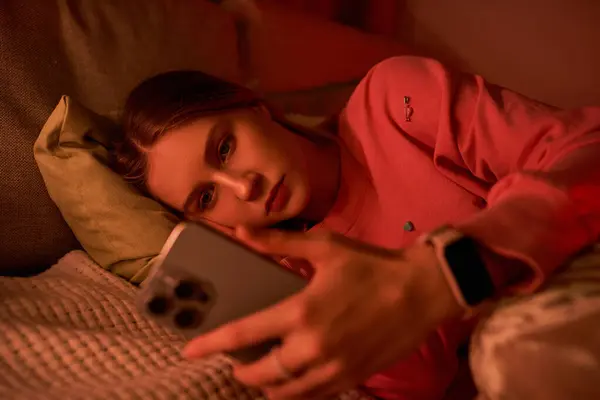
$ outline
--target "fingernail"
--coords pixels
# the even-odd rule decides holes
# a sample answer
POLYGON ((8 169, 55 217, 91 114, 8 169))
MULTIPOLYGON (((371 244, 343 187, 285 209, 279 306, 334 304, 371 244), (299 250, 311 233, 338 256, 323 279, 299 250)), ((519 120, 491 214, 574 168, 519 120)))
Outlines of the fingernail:
POLYGON ((196 352, 195 352, 193 347, 187 346, 186 346, 182 349, 181 353, 184 358, 195 358, 196 356, 196 352))

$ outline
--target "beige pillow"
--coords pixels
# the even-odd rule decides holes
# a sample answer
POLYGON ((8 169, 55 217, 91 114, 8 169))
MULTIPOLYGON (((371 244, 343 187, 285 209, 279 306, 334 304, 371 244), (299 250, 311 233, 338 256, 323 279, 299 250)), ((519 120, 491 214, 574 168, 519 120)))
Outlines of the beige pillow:
POLYGON ((93 260, 103 267, 132 282, 139 283, 146 277, 149 268, 178 220, 157 202, 144 196, 129 185, 108 166, 111 139, 117 128, 114 123, 90 111, 67 96, 63 96, 47 121, 34 145, 34 155, 51 198, 55 202, 66 221, 85 250, 93 260))
MULTIPOLYGON (((113 138, 118 128, 113 122, 92 112, 68 96, 63 96, 47 121, 34 145, 34 155, 48 191, 66 221, 85 250, 96 263, 114 273, 137 284, 146 277, 154 259, 177 222, 177 218, 158 203, 138 192, 109 167, 109 152, 113 138)), ((325 118, 295 114, 287 116, 290 121, 305 126, 318 126, 325 118)))

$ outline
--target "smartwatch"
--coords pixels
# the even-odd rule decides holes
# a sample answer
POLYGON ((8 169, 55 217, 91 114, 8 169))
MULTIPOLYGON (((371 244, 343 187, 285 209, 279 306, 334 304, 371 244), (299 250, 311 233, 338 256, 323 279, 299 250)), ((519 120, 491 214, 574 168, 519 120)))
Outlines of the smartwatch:
POLYGON ((467 236, 450 226, 446 225, 422 236, 419 241, 430 246, 434 249, 443 273, 455 297, 461 306, 467 309, 472 309, 493 296, 495 292, 493 281, 479 252, 479 244, 472 238, 467 236))

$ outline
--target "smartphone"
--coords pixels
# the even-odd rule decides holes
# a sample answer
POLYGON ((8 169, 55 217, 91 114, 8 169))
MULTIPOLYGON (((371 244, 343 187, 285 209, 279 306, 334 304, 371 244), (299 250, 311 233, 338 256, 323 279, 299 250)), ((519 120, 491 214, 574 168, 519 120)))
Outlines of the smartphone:
MULTIPOLYGON (((146 280, 142 284, 137 299, 137 306, 147 315, 181 333, 189 339, 213 330, 227 323, 250 315, 271 306, 300 291, 306 286, 307 281, 269 258, 253 250, 223 233, 205 224, 186 222, 176 226, 167 240, 146 280)), ((278 338, 229 353, 233 357, 243 362, 250 362, 262 357, 274 346, 280 344, 278 338)))

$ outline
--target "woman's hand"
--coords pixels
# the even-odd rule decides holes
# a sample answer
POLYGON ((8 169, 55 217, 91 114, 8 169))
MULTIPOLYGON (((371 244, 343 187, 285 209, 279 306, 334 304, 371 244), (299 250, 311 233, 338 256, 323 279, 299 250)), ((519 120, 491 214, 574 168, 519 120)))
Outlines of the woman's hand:
POLYGON ((426 246, 415 246, 402 251, 393 251, 367 245, 336 234, 310 233, 291 233, 275 231, 250 232, 242 229, 237 236, 260 252, 304 258, 315 267, 315 276, 302 292, 268 309, 229 324, 191 341, 183 353, 190 358, 200 357, 213 353, 238 349, 273 338, 282 338, 282 345, 255 363, 235 366, 235 375, 242 383, 262 388, 271 399, 316 399, 341 392, 358 384, 407 355, 418 347, 428 334, 447 318, 457 315, 460 310, 439 268, 433 251, 426 246), (285 379, 285 371, 289 372, 291 379, 285 379))

